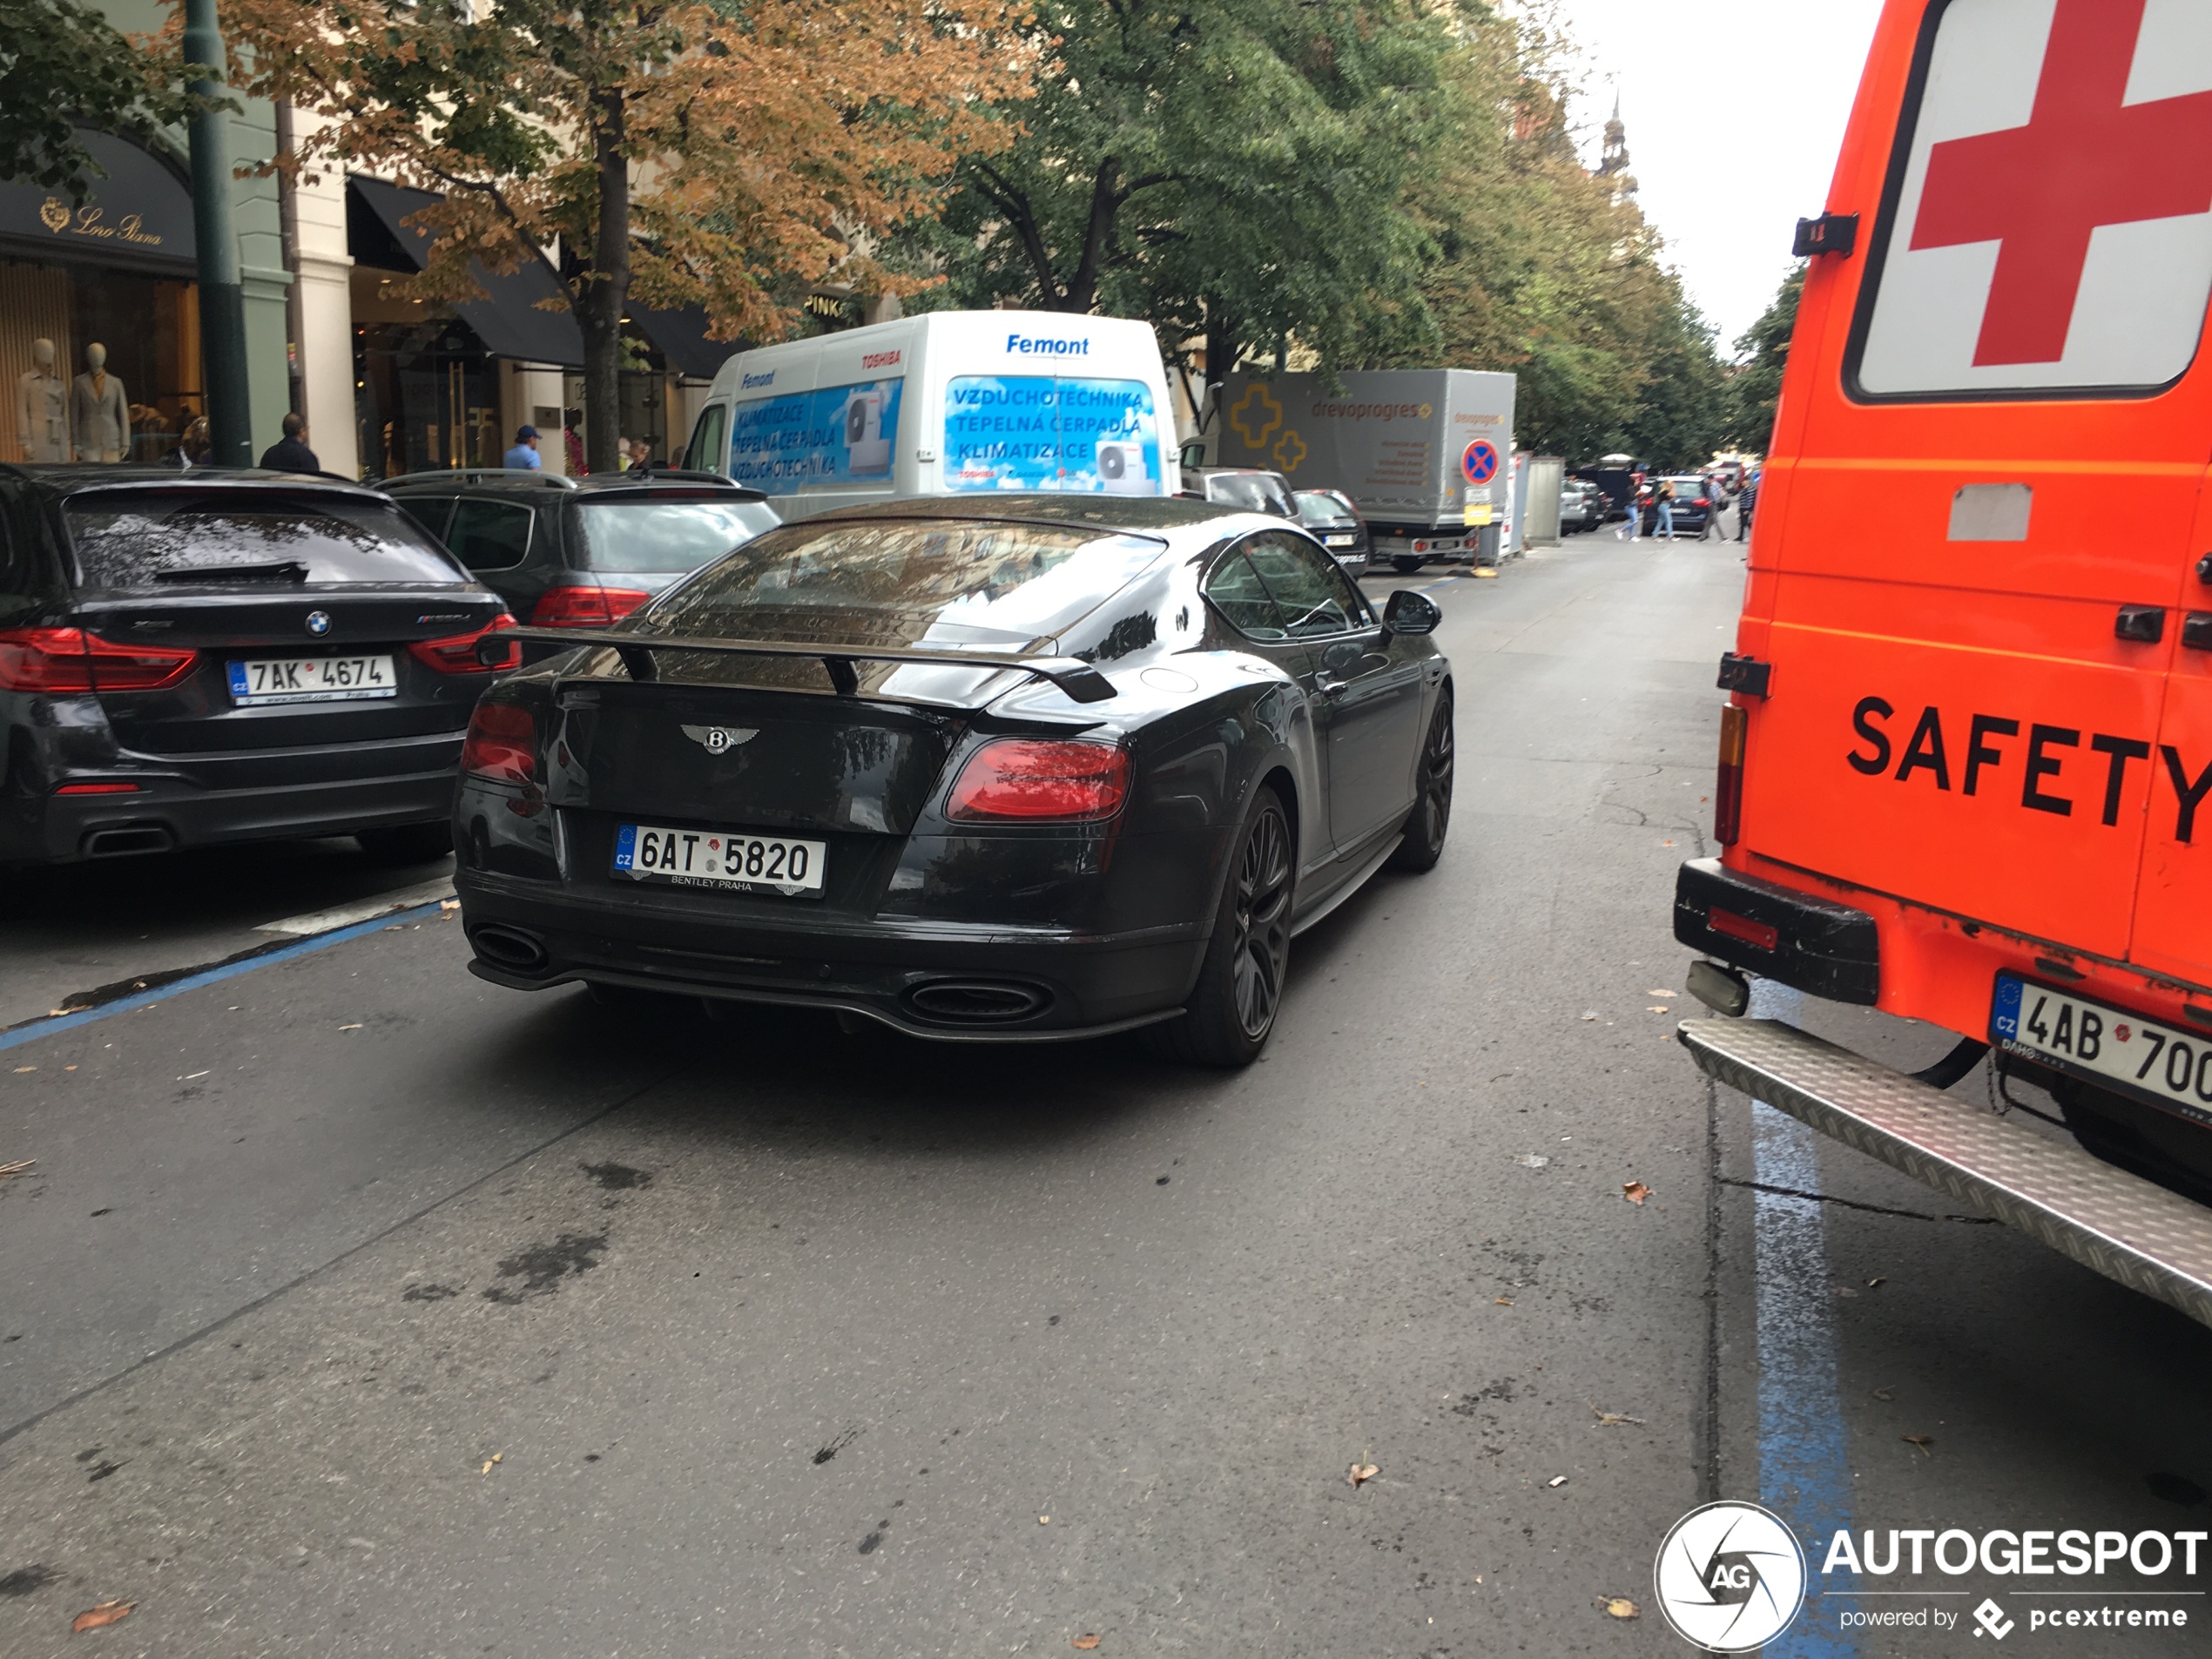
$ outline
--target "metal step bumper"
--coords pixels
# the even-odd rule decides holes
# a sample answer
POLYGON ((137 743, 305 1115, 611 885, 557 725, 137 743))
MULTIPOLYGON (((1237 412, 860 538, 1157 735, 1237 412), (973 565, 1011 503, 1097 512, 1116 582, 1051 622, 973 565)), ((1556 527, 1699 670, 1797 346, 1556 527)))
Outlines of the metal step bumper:
POLYGON ((1787 1025, 1770 1021, 1711 1019, 1683 1023, 1679 1038, 1704 1073, 2040 1241, 2094 1271, 2212 1325, 2212 1210, 2005 1118, 1787 1025))

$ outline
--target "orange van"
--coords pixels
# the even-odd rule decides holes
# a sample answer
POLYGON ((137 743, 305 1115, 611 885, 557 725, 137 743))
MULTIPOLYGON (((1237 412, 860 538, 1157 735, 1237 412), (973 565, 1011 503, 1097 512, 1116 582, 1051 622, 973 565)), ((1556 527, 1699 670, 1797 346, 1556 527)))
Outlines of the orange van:
POLYGON ((1890 0, 1881 20, 1824 215, 1798 227, 1810 266, 1764 478, 1736 650, 1726 658, 1716 859, 1685 865, 1676 886, 1676 935, 1704 955, 1692 988, 1723 1013, 1743 1013, 1748 974, 1934 1023, 1962 1038, 1948 1061, 1908 1079, 1770 1022, 1691 1022, 1683 1038, 1703 1069, 2212 1323, 2212 352, 2202 348, 2212 285, 2212 10, 2194 0, 1890 0), (2074 1143, 1939 1091, 1973 1069, 1990 1043, 2001 1072, 2049 1087, 2074 1143))

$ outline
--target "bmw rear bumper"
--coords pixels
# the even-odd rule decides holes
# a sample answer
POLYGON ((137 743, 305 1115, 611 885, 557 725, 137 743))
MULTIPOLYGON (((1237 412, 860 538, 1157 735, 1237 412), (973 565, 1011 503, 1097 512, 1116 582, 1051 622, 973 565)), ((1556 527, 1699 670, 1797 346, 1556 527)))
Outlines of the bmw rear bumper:
POLYGON ((1031 927, 962 925, 832 916, 794 901, 787 921, 736 921, 685 914, 681 900, 653 903, 631 893, 608 900, 464 867, 455 877, 475 975, 496 985, 529 991, 583 981, 678 995, 828 1009, 866 1016, 914 1036, 951 1042, 1035 1042, 1098 1036, 1177 1016, 1194 982, 1207 939, 1202 924, 1186 924, 1105 936, 1031 927))

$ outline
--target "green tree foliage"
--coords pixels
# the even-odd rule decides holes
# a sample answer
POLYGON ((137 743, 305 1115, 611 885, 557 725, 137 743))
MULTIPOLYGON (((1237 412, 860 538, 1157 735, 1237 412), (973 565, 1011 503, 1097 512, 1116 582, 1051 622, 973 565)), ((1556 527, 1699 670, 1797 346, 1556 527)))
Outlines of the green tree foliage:
POLYGON ((1706 460, 1730 425, 1725 371, 1715 355, 1711 334, 1662 258, 1662 243, 1635 204, 1632 181, 1587 172, 1565 124, 1555 44, 1522 22, 1489 15, 1466 30, 1444 70, 1453 104, 1443 141, 1427 154, 1408 192, 1408 206, 1435 250, 1419 287, 1442 346, 1389 342, 1363 354, 1371 366, 1447 366, 1514 371, 1519 378, 1515 435, 1521 442, 1581 462, 1620 450, 1672 469, 1706 460))
POLYGON ((1762 452, 1770 448, 1783 377, 1806 273, 1806 266, 1801 262, 1783 282, 1774 300, 1750 329, 1736 342, 1737 356, 1747 360, 1731 381, 1734 439, 1742 447, 1762 452))
POLYGON ((1453 9, 1405 0, 1352 0, 1321 6, 1298 0, 1049 0, 1036 7, 1032 32, 1048 68, 1035 100, 1016 111, 1024 131, 1005 153, 967 162, 932 248, 954 280, 944 303, 987 305, 1002 299, 1051 309, 1148 316, 1168 344, 1203 335, 1216 378, 1249 350, 1268 354, 1285 340, 1335 362, 1366 338, 1431 339, 1416 279, 1426 242, 1406 207, 1404 191, 1436 132, 1453 9))
POLYGON ((0 0, 0 179, 24 180, 84 199, 104 171, 84 147, 77 128, 86 125, 149 141, 158 138, 161 124, 184 119, 192 104, 183 90, 184 67, 161 41, 134 41, 116 30, 99 12, 72 0, 0 0))

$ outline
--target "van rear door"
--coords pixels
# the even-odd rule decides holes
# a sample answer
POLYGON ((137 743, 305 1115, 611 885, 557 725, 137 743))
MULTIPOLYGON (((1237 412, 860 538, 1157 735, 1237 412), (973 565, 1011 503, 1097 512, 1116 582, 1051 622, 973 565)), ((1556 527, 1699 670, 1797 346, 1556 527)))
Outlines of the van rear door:
MULTIPOLYGON (((1818 258, 1810 276, 1757 526, 1742 649, 1774 663, 1771 697, 1753 723, 1743 821, 1752 854, 2115 959, 2128 955, 2148 824, 2173 819, 2162 749, 2171 745, 2212 763, 2212 708, 2199 701, 2186 732, 2161 727, 2168 673, 2178 650, 2184 571, 2195 554, 2212 428, 2212 376, 2198 350, 2212 285, 2212 16, 2178 0, 1938 0, 1887 10, 1831 196, 1832 211, 1863 218, 1857 255, 1818 258)), ((2212 855, 2194 849, 2194 875, 2148 877, 2198 924, 2190 948, 2202 955, 2212 855)), ((2197 652, 2183 672, 2204 698, 2206 658, 2197 652)), ((2195 846, 2212 844, 2212 810, 2195 846)))
POLYGON ((2152 765, 2154 782, 2131 958, 2142 968, 2212 988, 2212 490, 2208 487, 2190 551, 2198 556, 2184 573, 2179 639, 2152 765))

